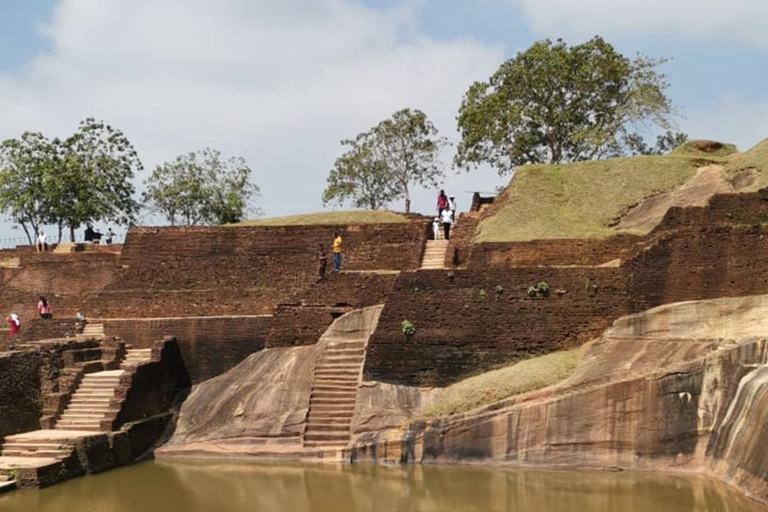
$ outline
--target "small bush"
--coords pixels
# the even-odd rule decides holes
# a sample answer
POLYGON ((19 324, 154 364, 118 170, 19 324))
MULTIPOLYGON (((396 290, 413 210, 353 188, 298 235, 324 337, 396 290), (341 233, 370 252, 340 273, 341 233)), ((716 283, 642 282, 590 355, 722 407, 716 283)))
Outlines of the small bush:
POLYGON ((455 277, 455 272, 453 271, 449 271, 448 273, 447 271, 447 276, 449 280, 449 281, 453 282, 453 281, 455 277))
POLYGON ((487 294, 485 290, 484 289, 480 289, 479 291, 479 295, 481 300, 485 300, 485 298, 487 294))
POLYGON ((548 297, 550 293, 550 286, 545 281, 541 281, 536 285, 532 285, 528 287, 527 291, 527 295, 532 298, 541 297, 548 297))
POLYGON ((415 325, 411 322, 406 319, 401 322, 401 330, 404 335, 408 338, 412 337, 416 333, 416 329, 415 325))

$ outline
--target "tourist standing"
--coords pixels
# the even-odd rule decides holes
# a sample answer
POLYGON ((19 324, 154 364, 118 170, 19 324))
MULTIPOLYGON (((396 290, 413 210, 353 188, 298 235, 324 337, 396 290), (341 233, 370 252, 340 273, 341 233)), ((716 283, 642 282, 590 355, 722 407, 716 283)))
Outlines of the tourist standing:
POLYGON ((107 233, 106 236, 105 242, 107 245, 111 245, 113 243, 113 239, 115 235, 111 228, 109 228, 107 233))
POLYGON ((325 278, 326 271, 328 258, 326 250, 323 244, 319 244, 318 253, 318 273, 321 280, 325 278))
POLYGON ((20 320, 17 315, 12 313, 6 318, 6 322, 9 324, 10 330, 10 335, 13 339, 18 333, 20 328, 20 320))
POLYGON ((333 272, 340 272, 341 268, 342 254, 342 238, 338 232, 334 232, 333 249, 333 272))
POLYGON ((50 305, 44 296, 40 295, 38 305, 38 311, 41 319, 48 319, 52 318, 50 305))
POLYGON ((455 195, 450 195, 448 201, 448 209, 450 210, 452 218, 452 221, 455 222, 456 218, 455 216, 456 212, 456 204, 455 195))
POLYGON ((453 222, 452 215, 449 209, 445 208, 441 215, 442 225, 443 223, 444 234, 445 240, 449 240, 450 236, 450 229, 453 222))
POLYGON ((434 240, 439 240, 440 236, 440 232, 441 224, 440 219, 439 217, 435 217, 432 223, 433 237, 434 240))
POLYGON ((438 217, 442 217, 442 213, 448 206, 448 199, 444 191, 445 190, 440 190, 438 195, 437 202, 438 217))
POLYGON ((48 246, 47 245, 47 236, 45 232, 41 229, 38 234, 36 246, 37 246, 37 252, 43 252, 47 251, 48 246))

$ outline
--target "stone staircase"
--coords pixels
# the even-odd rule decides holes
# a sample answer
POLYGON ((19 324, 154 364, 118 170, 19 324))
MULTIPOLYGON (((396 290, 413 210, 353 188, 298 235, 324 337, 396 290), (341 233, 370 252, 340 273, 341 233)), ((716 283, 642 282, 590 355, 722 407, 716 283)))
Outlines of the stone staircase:
POLYGON ((450 241, 442 239, 440 240, 428 240, 426 246, 422 263, 420 268, 424 270, 435 269, 445 269, 445 260, 449 242, 450 241))
POLYGON ((304 435, 304 447, 312 449, 340 450, 348 444, 351 434, 351 425, 354 414, 357 392, 361 381, 367 338, 330 340, 314 370, 314 378, 304 435))
POLYGON ((77 339, 101 339, 105 338, 104 327, 102 323, 87 323, 84 327, 83 332, 77 335, 77 339))
POLYGON ((104 371, 86 374, 71 399, 69 404, 57 422, 54 429, 58 430, 93 431, 102 431, 101 423, 106 417, 108 413, 113 412, 116 406, 113 402, 116 391, 120 384, 121 378, 127 371, 132 371, 139 364, 150 361, 151 355, 151 349, 136 349, 127 351, 125 360, 122 362, 119 370, 104 371))

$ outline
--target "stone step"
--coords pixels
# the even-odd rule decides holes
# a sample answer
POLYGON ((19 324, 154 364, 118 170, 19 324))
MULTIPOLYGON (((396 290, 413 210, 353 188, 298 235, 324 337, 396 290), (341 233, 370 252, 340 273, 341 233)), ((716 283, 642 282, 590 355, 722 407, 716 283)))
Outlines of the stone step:
POLYGON ((323 416, 323 415, 311 417, 308 416, 308 420, 307 424, 318 425, 344 425, 349 426, 352 422, 353 415, 351 413, 343 416, 323 416))
POLYGON ((349 348, 342 346, 343 347, 327 348, 324 352, 325 355, 333 354, 334 355, 354 355, 365 356, 365 348, 361 347, 351 347, 349 348))
POLYGON ((357 396, 357 389, 347 390, 317 390, 313 389, 310 396, 310 400, 323 399, 321 398, 355 400, 357 396))
POLYGON ((327 362, 319 361, 315 368, 315 371, 336 370, 354 372, 358 373, 361 367, 361 364, 352 364, 344 362, 327 362))
POLYGON ((70 424, 61 425, 57 424, 55 428, 56 430, 71 431, 97 432, 102 432, 101 426, 89 425, 68 425, 70 424))
POLYGON ((343 433, 327 432, 315 432, 311 433, 305 433, 304 438, 305 441, 331 441, 342 442, 346 444, 350 438, 350 434, 347 432, 343 433))
POLYGON ((336 414, 340 416, 348 414, 353 414, 355 409, 355 404, 350 402, 351 403, 339 404, 332 404, 318 403, 310 404, 310 407, 308 415, 321 415, 336 414))
POLYGON ((102 416, 109 411, 109 407, 99 408, 73 408, 69 407, 62 413, 62 417, 82 416, 86 417, 89 416, 95 416, 100 415, 102 416))
POLYGON ((333 350, 337 350, 364 349, 366 345, 366 340, 362 340, 358 341, 337 341, 331 342, 326 346, 326 351, 333 350))
POLYGON ((342 364, 358 366, 359 367, 364 361, 364 356, 329 356, 326 354, 317 362, 321 365, 330 364, 342 364))
POLYGON ((32 451, 28 450, 6 449, 4 448, 1 453, 3 457, 34 457, 57 458, 65 458, 69 452, 64 452, 57 450, 36 450, 32 451))
POLYGON ((102 397, 97 395, 91 397, 84 395, 78 396, 74 395, 70 401, 68 406, 77 405, 89 405, 98 406, 102 404, 109 404, 113 398, 109 397, 102 397))
POLYGON ((52 450, 67 449, 71 447, 70 445, 52 442, 41 442, 34 439, 28 439, 24 440, 16 440, 3 443, 2 448, 3 450, 7 449, 22 450, 31 450, 31 451, 39 449, 46 450, 52 450))
POLYGON ((316 377, 313 382, 314 382, 313 386, 324 387, 353 387, 357 388, 359 385, 359 375, 357 375, 347 378, 339 378, 327 377, 320 378, 316 377))
POLYGON ((349 434, 350 430, 351 420, 345 424, 339 423, 326 423, 308 422, 305 431, 305 435, 308 433, 342 433, 349 434))
POLYGON ((350 384, 344 385, 336 385, 318 384, 314 384, 312 388, 312 392, 327 392, 331 393, 340 392, 352 392, 357 393, 358 387, 356 384, 350 384))

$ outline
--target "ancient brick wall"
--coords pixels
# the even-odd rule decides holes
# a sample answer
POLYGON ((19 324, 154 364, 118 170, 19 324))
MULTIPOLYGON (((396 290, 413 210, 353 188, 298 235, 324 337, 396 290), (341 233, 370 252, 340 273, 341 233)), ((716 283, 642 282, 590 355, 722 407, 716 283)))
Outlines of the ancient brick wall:
POLYGON ((490 266, 515 267, 548 266, 598 266, 631 256, 638 246, 643 243, 644 237, 629 235, 618 235, 605 239, 581 239, 541 240, 505 243, 482 243, 474 245, 468 265, 469 268, 480 269, 490 266))
POLYGON ((43 405, 40 375, 41 366, 46 363, 39 353, 31 352, 7 352, 0 354, 0 438, 12 434, 39 429, 43 405))
POLYGON ((702 227, 718 224, 726 224, 749 225, 761 223, 768 221, 768 189, 763 189, 757 192, 745 194, 722 194, 713 196, 706 207, 674 207, 669 210, 660 224, 655 228, 656 232, 697 226, 702 227))
POLYGON ((626 289, 622 272, 615 268, 518 268, 514 269, 456 270, 452 280, 447 271, 422 271, 401 275, 384 308, 377 330, 370 340, 364 373, 367 379, 419 386, 447 385, 469 375, 523 358, 577 345, 600 334, 615 319, 625 313, 626 289), (546 281, 552 289, 549 298, 531 298, 526 294, 528 286, 546 281), (401 332, 401 322, 407 319, 416 326, 416 334, 408 340, 401 332), (497 294, 496 286, 504 288, 497 294))
POLYGON ((761 225, 749 226, 730 226, 721 224, 708 227, 699 227, 677 230, 669 233, 627 262, 623 269, 627 276, 630 312, 639 312, 663 304, 682 301, 768 293, 768 229, 761 225))
POLYGON ((116 336, 135 348, 150 348, 154 342, 167 336, 175 337, 179 345, 185 366, 193 383, 197 383, 224 373, 253 353, 264 348, 271 320, 271 316, 227 317, 121 319, 109 319, 103 320, 105 332, 108 336, 116 336))
POLYGON ((445 266, 449 268, 462 266, 466 267, 470 258, 470 254, 474 245, 474 239, 478 225, 480 221, 480 213, 473 211, 472 212, 461 214, 455 226, 451 231, 451 236, 446 254, 445 266))
POLYGON ((296 295, 288 303, 277 305, 267 342, 267 348, 308 345, 316 343, 320 337, 338 316, 353 309, 358 309, 384 303, 397 280, 398 273, 344 273, 338 274, 330 273, 326 279, 315 283, 296 295))

